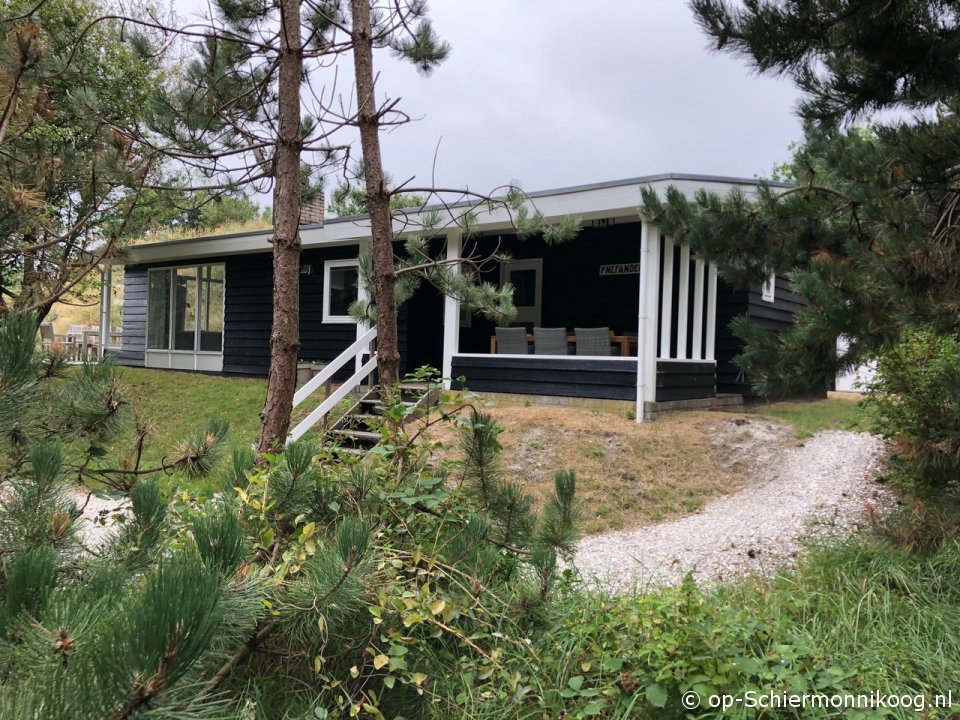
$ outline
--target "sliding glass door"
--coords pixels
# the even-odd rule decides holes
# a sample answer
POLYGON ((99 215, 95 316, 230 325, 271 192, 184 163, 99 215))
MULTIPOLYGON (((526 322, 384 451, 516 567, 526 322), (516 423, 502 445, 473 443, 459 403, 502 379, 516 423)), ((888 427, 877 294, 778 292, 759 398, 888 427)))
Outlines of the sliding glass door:
POLYGON ((225 274, 223 265, 205 265, 175 268, 149 269, 146 366, 153 367, 217 371, 222 370, 222 360, 225 274))

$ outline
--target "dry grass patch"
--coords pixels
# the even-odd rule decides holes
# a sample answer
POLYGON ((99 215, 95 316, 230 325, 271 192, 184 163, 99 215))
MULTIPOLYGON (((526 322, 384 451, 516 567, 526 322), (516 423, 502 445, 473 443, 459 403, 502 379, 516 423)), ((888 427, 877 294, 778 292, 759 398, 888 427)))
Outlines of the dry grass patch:
MULTIPOLYGON (((629 528, 694 512, 714 497, 737 490, 746 480, 746 470, 733 460, 716 430, 731 421, 730 413, 688 412, 667 416, 652 423, 639 424, 621 414, 580 408, 578 407, 494 407, 487 410, 506 431, 499 437, 504 448, 505 476, 522 484, 540 505, 552 491, 554 472, 569 467, 577 472, 578 491, 585 513, 584 531, 589 534, 629 528)), ((461 460, 455 429, 446 427, 433 432, 444 444, 446 457, 461 460)))

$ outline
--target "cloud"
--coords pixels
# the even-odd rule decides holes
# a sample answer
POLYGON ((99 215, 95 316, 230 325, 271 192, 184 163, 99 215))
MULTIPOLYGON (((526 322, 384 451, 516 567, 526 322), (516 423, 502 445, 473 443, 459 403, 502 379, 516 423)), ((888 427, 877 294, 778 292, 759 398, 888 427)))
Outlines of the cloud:
POLYGON ((442 137, 438 158, 438 179, 444 184, 467 184, 479 190, 517 177, 531 190, 665 172, 691 172, 748 176, 765 173, 789 156, 788 144, 802 135, 793 111, 799 94, 789 82, 755 76, 741 60, 708 52, 708 45, 685 3, 672 0, 633 2, 598 0, 590 3, 489 1, 481 4, 448 0, 431 5, 435 27, 454 46, 451 58, 428 79, 402 68, 385 67, 380 91, 403 98, 405 109, 424 119, 400 129, 385 139, 385 155, 396 178, 416 175, 427 181, 436 143, 442 137))
MULTIPOLYGON (((417 185, 428 185, 435 169, 437 185, 466 186, 481 192, 517 178, 529 191, 665 172, 689 172, 750 177, 769 173, 774 163, 788 159, 790 142, 802 138, 801 127, 793 112, 800 95, 790 82, 753 75, 743 60, 714 53, 682 0, 593 0, 588 3, 565 0, 486 0, 482 2, 434 0, 429 8, 437 32, 452 44, 452 56, 427 78, 381 51, 375 58, 379 97, 401 98, 401 108, 417 120, 383 135, 385 168, 399 182, 415 176, 417 185)), ((202 10, 198 0, 176 0, 177 11, 186 15, 202 10)), ((345 94, 351 78, 348 62, 339 70, 339 90, 345 94)), ((328 69, 312 78, 315 88, 333 76, 328 69)))

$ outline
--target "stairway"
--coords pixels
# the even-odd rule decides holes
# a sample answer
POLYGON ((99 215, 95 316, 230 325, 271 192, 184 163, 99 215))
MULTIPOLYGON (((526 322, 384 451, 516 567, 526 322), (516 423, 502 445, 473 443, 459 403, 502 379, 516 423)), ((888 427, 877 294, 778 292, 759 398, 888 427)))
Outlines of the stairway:
MULTIPOLYGON (((360 398, 332 427, 326 434, 326 439, 342 453, 353 455, 364 455, 384 439, 380 431, 384 423, 384 414, 386 409, 381 400, 378 387, 373 387, 365 392, 360 398)), ((420 416, 429 408, 437 405, 440 394, 440 387, 434 384, 412 383, 401 383, 399 401, 408 411, 405 422, 420 416)))

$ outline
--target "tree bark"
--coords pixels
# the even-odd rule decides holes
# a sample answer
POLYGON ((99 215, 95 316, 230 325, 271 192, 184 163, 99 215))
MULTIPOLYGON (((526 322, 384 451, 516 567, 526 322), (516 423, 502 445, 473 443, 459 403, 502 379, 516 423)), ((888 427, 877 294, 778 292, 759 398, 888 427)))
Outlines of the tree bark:
POLYGON ((372 238, 373 294, 376 307, 378 374, 382 394, 399 381, 399 353, 395 289, 396 277, 393 249, 392 214, 390 208, 390 198, 384 177, 379 139, 380 118, 376 102, 373 63, 373 42, 370 15, 370 0, 351 0, 352 12, 352 40, 358 108, 358 120, 372 238))
POLYGON ((270 364, 267 392, 257 450, 262 453, 277 449, 285 443, 289 427, 296 381, 296 365, 299 348, 299 270, 301 251, 299 224, 302 193, 300 175, 301 145, 301 111, 300 88, 303 72, 303 54, 300 21, 300 0, 279 0, 281 16, 277 130, 273 203, 274 231, 273 240, 273 311, 270 364))

